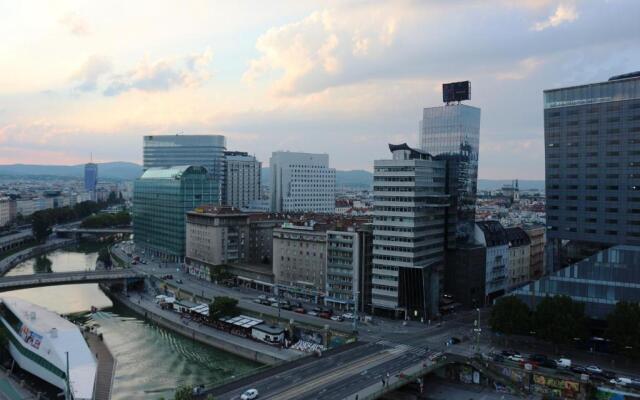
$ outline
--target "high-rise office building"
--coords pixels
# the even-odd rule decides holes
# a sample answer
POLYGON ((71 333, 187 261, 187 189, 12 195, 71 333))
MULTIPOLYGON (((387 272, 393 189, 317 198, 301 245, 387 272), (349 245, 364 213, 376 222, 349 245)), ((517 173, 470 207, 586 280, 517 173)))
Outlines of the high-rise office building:
POLYGON ((201 205, 208 204, 214 204, 218 202, 218 190, 213 179, 204 166, 181 166, 168 168, 148 168, 134 184, 133 211, 133 226, 134 240, 137 247, 145 249, 148 253, 168 261, 176 262, 181 261, 185 254, 185 229, 186 213, 201 205))
POLYGON ((218 200, 222 202, 222 194, 224 182, 224 152, 226 148, 226 138, 221 135, 178 135, 157 135, 143 136, 143 170, 160 167, 165 168, 180 166, 204 166, 215 181, 218 188, 218 200))
POLYGON ((84 187, 86 192, 90 193, 91 200, 96 201, 96 191, 98 176, 98 165, 94 163, 86 163, 84 169, 84 187))
POLYGON ((372 311, 400 317, 427 319, 437 314, 442 283, 445 241, 446 210, 449 205, 449 196, 445 194, 446 160, 435 160, 430 154, 402 145, 389 145, 392 156, 392 160, 375 160, 374 165, 374 187, 373 254, 371 280, 372 311))
POLYGON ((223 204, 241 209, 245 209, 253 202, 260 199, 261 189, 261 163, 254 157, 245 152, 231 151, 226 151, 224 154, 224 175, 223 198, 223 204))
POLYGON ((472 238, 474 229, 478 166, 480 117, 481 113, 479 108, 461 104, 448 104, 444 106, 427 108, 423 109, 423 117, 420 122, 419 135, 420 149, 437 158, 447 161, 447 183, 446 192, 451 195, 451 206, 449 220, 451 227, 447 247, 453 248, 457 242, 465 243, 472 238))
POLYGON ((640 245, 640 72, 613 77, 605 82, 548 90, 544 91, 545 163, 546 171, 546 219, 548 244, 547 273, 560 268, 561 241, 568 240, 590 246, 594 244, 608 245, 623 244, 640 245))
POLYGON ((329 156, 325 154, 319 154, 288 152, 273 152, 270 159, 271 177, 271 211, 276 212, 304 212, 333 213, 335 209, 335 169, 329 167, 329 156))

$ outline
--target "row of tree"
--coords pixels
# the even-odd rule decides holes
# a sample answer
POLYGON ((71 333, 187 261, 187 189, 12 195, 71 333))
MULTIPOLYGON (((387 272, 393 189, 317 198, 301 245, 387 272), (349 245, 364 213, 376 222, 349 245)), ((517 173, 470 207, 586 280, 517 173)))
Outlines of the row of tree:
MULTIPOLYGON (((582 339, 588 336, 588 327, 583 303, 574 301, 569 296, 560 296, 546 297, 539 302, 533 312, 522 300, 514 296, 507 296, 498 300, 492 309, 490 320, 490 326, 494 331, 508 335, 532 335, 560 346, 578 338, 582 339)), ((636 357, 640 357, 640 306, 636 303, 619 302, 608 316, 607 323, 606 337, 612 341, 615 350, 636 357)))
POLYGON ((83 220, 80 227, 87 228, 104 228, 118 226, 123 226, 131 224, 131 217, 129 213, 130 212, 122 211, 114 214, 108 213, 100 213, 92 215, 83 220))
POLYGON ((113 196, 109 196, 111 201, 103 202, 86 201, 78 203, 73 206, 68 206, 56 208, 52 208, 38 211, 32 214, 31 218, 33 234, 37 240, 44 240, 51 232, 51 227, 57 224, 72 222, 85 218, 105 208, 110 205, 119 203, 121 201, 113 192, 113 196))

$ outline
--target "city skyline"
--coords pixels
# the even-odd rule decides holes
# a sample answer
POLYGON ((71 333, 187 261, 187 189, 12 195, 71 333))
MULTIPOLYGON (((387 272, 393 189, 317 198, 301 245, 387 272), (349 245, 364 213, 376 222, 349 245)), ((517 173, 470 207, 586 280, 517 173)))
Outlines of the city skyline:
POLYGON ((371 169, 371 160, 382 158, 387 143, 407 142, 414 147, 422 108, 441 105, 441 83, 469 79, 472 84, 472 100, 466 103, 484 109, 481 131, 479 177, 486 179, 541 179, 545 176, 542 116, 542 90, 604 80, 610 76, 640 69, 640 45, 634 41, 640 30, 633 17, 640 12, 640 4, 632 1, 574 1, 534 0, 515 2, 499 0, 492 1, 422 2, 280 2, 263 11, 246 1, 212 7, 195 1, 178 10, 170 4, 92 5, 70 2, 42 5, 25 3, 4 5, 2 30, 8 40, 0 56, 12 62, 0 63, 0 164, 21 163, 81 164, 92 150, 96 161, 129 161, 141 163, 142 136, 173 133, 226 135, 229 149, 242 149, 267 164, 270 153, 279 150, 328 153, 336 170, 371 169))

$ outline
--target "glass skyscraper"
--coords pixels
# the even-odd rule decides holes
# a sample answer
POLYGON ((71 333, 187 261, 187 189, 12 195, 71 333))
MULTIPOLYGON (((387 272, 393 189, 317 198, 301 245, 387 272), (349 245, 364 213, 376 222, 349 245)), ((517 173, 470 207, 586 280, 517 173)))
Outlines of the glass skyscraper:
POLYGON ((447 160, 447 184, 446 191, 451 197, 451 206, 448 224, 455 233, 455 241, 453 235, 449 235, 448 244, 449 248, 455 247, 456 242, 466 243, 473 236, 475 217, 475 205, 477 189, 480 120, 481 109, 461 104, 424 108, 419 131, 419 141, 421 150, 427 152, 439 160, 447 160))
POLYGON ((152 135, 143 137, 143 170, 145 171, 149 168, 183 166, 204 166, 216 182, 218 189, 218 197, 221 198, 224 181, 224 152, 226 148, 226 138, 221 135, 152 135))
POLYGON ((133 215, 133 225, 134 239, 136 246, 146 250, 150 253, 165 260, 177 262, 183 258, 185 253, 185 227, 186 213, 201 205, 218 203, 218 191, 213 179, 203 166, 182 166, 167 168, 148 168, 134 184, 133 215))
POLYGON ((98 165, 94 163, 86 163, 84 170, 84 185, 85 191, 91 193, 91 199, 95 201, 96 199, 96 191, 98 176, 98 165))

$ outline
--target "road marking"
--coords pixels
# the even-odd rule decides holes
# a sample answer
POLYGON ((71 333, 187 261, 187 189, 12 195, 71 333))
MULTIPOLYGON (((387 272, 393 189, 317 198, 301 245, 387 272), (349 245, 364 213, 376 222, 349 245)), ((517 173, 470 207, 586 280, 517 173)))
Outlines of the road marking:
POLYGON ((353 362, 344 366, 344 367, 331 370, 328 374, 313 378, 298 384, 298 386, 270 396, 266 398, 277 400, 289 400, 297 397, 305 393, 313 390, 334 380, 358 374, 362 371, 381 364, 396 358, 409 350, 405 347, 398 346, 353 362))

